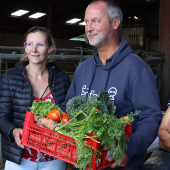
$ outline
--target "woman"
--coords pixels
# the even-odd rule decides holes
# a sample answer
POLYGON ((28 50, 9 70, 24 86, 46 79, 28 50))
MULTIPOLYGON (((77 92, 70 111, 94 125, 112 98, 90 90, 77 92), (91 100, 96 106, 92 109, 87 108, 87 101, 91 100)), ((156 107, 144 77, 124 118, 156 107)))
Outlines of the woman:
MULTIPOLYGON (((65 73, 59 70, 54 62, 47 62, 48 58, 48 55, 54 51, 55 47, 52 37, 50 33, 46 28, 38 27, 34 27, 29 29, 25 36, 25 42, 24 44, 25 52, 24 56, 21 60, 21 62, 17 63, 15 67, 5 72, 0 83, 0 132, 7 140, 5 150, 5 159, 7 160, 5 164, 5 170, 9 170, 13 169, 18 170, 52 170, 50 169, 59 170, 65 170, 66 168, 66 164, 65 162, 42 153, 33 149, 29 148, 25 148, 21 143, 22 130, 23 126, 23 121, 25 117, 26 110, 31 106, 33 102, 38 102, 41 98, 42 102, 47 100, 52 102, 56 104, 60 104, 64 101, 65 97, 70 84, 69 76, 65 73)), ((67 170, 72 168, 68 166, 67 170)))
MULTIPOLYGON (((159 141, 160 147, 164 150, 168 152, 170 152, 170 101, 169 99, 168 106, 168 107, 164 115, 160 126, 158 132, 159 141)), ((167 170, 170 170, 170 163, 169 165, 167 170)))

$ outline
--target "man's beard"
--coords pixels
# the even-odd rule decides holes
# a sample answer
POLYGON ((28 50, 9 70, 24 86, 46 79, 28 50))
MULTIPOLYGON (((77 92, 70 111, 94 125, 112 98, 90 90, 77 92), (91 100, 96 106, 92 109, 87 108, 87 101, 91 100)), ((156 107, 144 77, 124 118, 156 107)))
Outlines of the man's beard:
POLYGON ((97 47, 101 47, 105 45, 108 40, 109 40, 111 36, 110 29, 109 28, 111 27, 108 27, 106 31, 107 32, 101 33, 100 33, 96 31, 90 31, 87 33, 86 34, 87 37, 90 45, 97 47), (97 34, 97 39, 95 40, 90 40, 89 38, 89 34, 97 34))

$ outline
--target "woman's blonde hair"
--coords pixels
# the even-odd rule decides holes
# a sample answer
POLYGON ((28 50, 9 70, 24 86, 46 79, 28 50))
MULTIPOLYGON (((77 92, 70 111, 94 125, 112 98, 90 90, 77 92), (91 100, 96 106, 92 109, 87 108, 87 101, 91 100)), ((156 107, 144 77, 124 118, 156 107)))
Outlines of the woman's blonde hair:
MULTIPOLYGON (((53 45, 54 46, 54 50, 50 53, 55 54, 55 47, 56 49, 55 45, 54 40, 50 32, 47 28, 43 27, 40 27, 36 26, 31 28, 27 31, 27 32, 24 37, 24 42, 25 42, 28 35, 28 34, 33 33, 40 32, 44 34, 46 36, 49 46, 53 45)), ((28 57, 26 53, 25 54, 25 50, 23 51, 24 53, 21 58, 20 61, 23 61, 28 60, 28 57)))

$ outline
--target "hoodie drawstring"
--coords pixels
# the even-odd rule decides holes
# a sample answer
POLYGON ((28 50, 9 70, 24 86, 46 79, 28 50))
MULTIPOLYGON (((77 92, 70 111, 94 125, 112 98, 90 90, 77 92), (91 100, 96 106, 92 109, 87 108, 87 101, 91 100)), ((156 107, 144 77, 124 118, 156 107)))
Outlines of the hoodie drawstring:
POLYGON ((89 92, 90 90, 92 85, 96 72, 96 64, 94 70, 92 73, 93 73, 90 83, 89 88, 89 92))
POLYGON ((110 69, 108 70, 107 79, 105 85, 105 86, 104 90, 107 91, 107 87, 109 78, 110 73, 110 69))

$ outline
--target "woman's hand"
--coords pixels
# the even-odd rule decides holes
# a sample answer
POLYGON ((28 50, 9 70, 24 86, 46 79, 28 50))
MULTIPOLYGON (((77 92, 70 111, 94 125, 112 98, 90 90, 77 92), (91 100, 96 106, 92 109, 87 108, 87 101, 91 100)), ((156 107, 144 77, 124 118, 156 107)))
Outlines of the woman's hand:
POLYGON ((23 130, 24 129, 19 128, 15 128, 14 130, 13 128, 13 134, 16 144, 20 147, 24 149, 25 148, 24 145, 21 144, 21 138, 23 130))

